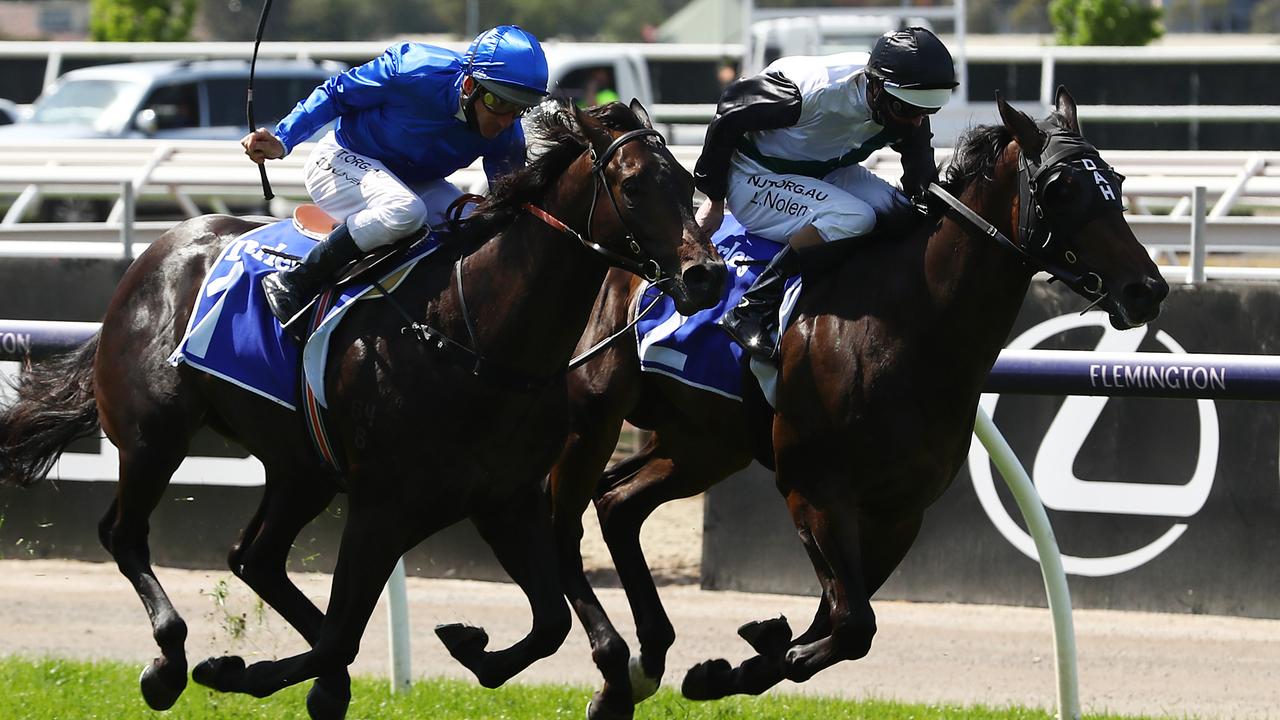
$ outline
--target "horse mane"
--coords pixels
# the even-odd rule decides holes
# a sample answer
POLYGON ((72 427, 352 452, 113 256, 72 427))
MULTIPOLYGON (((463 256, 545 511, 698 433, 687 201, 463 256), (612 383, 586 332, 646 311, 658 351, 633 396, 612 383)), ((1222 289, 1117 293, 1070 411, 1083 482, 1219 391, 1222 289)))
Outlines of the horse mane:
MULTIPOLYGON (((989 182, 993 180, 995 166, 1004 149, 1013 140, 1011 131, 1002 124, 974 126, 965 131, 960 138, 947 169, 943 188, 954 195, 959 195, 967 186, 976 181, 989 182)), ((1037 124, 1047 132, 1067 130, 1066 119, 1055 109, 1046 120, 1037 124)))
MULTIPOLYGON (((544 104, 528 118, 525 127, 528 146, 538 154, 526 166, 496 179, 485 199, 470 216, 462 220, 455 229, 457 240, 465 245, 486 241, 508 226, 523 211, 524 203, 540 201, 546 190, 588 146, 589 141, 576 120, 571 106, 558 102, 544 104)), ((625 131, 642 128, 641 123, 627 105, 616 102, 582 111, 610 129, 625 131)))
POLYGON ((947 169, 943 187, 951 194, 958 195, 967 187, 975 181, 989 182, 993 180, 996 163, 1000 157, 1004 148, 1012 141, 1012 133, 1002 124, 974 126, 965 131, 958 142, 947 169))

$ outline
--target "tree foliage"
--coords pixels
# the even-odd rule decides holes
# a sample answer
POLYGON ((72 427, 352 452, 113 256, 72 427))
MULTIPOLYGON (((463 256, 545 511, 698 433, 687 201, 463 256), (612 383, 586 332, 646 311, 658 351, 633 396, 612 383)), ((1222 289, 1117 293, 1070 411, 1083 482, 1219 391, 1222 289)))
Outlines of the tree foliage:
POLYGON ((1280 0, 1263 0, 1254 7, 1251 16, 1251 28, 1253 32, 1272 33, 1280 33, 1280 0))
MULTIPOLYGON (((468 38, 467 17, 468 0, 381 0, 375 4, 363 0, 275 0, 265 34, 270 40, 322 41, 329 40, 384 40, 412 35, 449 34, 460 40, 468 38)), ((479 30, 502 24, 518 24, 543 39, 622 41, 642 41, 647 27, 658 25, 688 0, 631 0, 624 4, 614 0, 479 0, 477 5, 479 30)), ((205 26, 215 40, 251 40, 263 0, 204 0, 201 11, 205 26)))
POLYGON ((1058 43, 1066 45, 1144 45, 1161 36, 1163 32, 1160 22, 1161 10, 1139 0, 1052 0, 1049 9, 1050 18, 1055 30, 1058 43))
POLYGON ((90 0, 90 36, 93 40, 145 42, 164 41, 181 41, 189 38, 199 0, 90 0))

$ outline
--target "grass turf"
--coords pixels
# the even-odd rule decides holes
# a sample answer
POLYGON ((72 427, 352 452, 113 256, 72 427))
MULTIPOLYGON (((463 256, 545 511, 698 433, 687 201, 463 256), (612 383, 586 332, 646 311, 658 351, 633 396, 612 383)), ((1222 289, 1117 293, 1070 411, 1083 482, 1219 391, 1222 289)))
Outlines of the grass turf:
MULTIPOLYGON (((191 683, 172 710, 161 714, 147 709, 137 688, 138 666, 114 662, 85 662, 53 659, 39 660, 12 657, 0 659, 0 718, 7 720, 123 720, 171 718, 175 720, 306 720, 305 697, 310 681, 261 700, 241 695, 223 695, 191 683)), ((582 718, 591 690, 584 687, 515 684, 489 691, 474 683, 452 680, 420 680, 408 694, 391 696, 383 679, 355 678, 348 718, 386 720, 543 720, 559 718, 582 718)), ((758 720, 928 720, 940 718, 974 720, 1047 720, 1053 716, 1041 709, 971 707, 825 699, 782 694, 759 697, 737 697, 709 703, 693 703, 668 690, 663 690, 637 708, 635 720, 724 720, 735 718, 758 720)), ((1122 717, 1095 715, 1098 719, 1122 717)))

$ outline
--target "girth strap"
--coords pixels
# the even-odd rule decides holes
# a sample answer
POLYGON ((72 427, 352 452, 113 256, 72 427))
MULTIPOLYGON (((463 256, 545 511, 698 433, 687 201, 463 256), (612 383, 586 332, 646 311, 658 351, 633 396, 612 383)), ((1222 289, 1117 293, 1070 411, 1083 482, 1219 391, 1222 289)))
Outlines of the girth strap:
MULTIPOLYGON (((325 420, 326 410, 320 405, 306 377, 305 369, 299 368, 301 402, 303 419, 314 448, 325 466, 334 471, 338 478, 339 485, 345 487, 342 479, 345 463, 339 448, 329 435, 325 420)), ((328 285, 314 303, 314 311, 311 316, 302 343, 304 347, 307 339, 315 332, 336 300, 338 293, 333 285, 328 285)))

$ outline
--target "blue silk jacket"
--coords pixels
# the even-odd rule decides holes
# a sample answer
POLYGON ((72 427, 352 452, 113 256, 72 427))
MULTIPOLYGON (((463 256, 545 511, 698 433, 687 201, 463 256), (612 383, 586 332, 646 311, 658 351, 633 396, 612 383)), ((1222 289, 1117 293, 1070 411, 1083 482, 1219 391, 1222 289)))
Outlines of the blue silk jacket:
POLYGON ((408 42, 391 46, 381 57, 332 77, 317 88, 276 126, 275 133, 289 151, 336 117, 336 139, 342 147, 382 162, 403 182, 412 183, 443 178, 483 157, 485 170, 490 180, 524 165, 525 145, 522 127, 518 121, 490 141, 468 127, 460 112, 462 57, 453 51, 425 44, 408 42))

